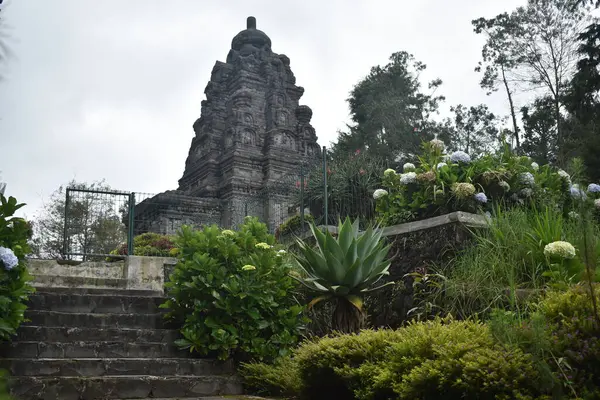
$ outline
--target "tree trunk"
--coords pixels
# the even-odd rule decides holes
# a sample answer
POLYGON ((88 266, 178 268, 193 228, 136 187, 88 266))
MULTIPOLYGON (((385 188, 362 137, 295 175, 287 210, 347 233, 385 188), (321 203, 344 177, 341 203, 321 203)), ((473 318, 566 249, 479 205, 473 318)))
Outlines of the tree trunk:
POLYGON ((513 126, 516 148, 519 149, 520 145, 519 134, 519 130, 513 101, 512 94, 508 85, 507 79, 505 75, 504 67, 501 65, 502 77, 503 81, 507 94, 513 126))
POLYGON ((347 334, 350 333, 358 333, 363 326, 365 318, 364 317, 364 313, 357 308, 350 302, 341 296, 337 301, 336 307, 333 314, 332 325, 332 330, 347 334))

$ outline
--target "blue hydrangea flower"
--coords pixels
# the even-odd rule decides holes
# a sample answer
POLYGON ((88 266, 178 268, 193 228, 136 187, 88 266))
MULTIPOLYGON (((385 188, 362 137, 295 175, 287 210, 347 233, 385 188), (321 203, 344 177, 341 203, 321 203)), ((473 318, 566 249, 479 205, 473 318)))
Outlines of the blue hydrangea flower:
POLYGON ((477 192, 474 196, 475 200, 481 203, 487 203, 488 200, 486 194, 482 192, 478 193, 477 192))
POLYGON ((570 189, 570 193, 572 197, 576 199, 580 199, 585 200, 587 197, 585 193, 582 189, 580 189, 578 185, 572 185, 570 189))
POLYGON ((600 185, 593 183, 588 185, 588 192, 593 193, 600 193, 600 185))
POLYGON ((525 172, 520 174, 520 182, 527 186, 533 186, 535 183, 535 179, 533 175, 529 172, 525 172))
POLYGON ((19 261, 18 259, 12 250, 8 248, 2 247, 0 247, 0 261, 3 263, 6 270, 10 270, 17 266, 19 261))
POLYGON ((450 159, 451 161, 456 163, 460 162, 464 163, 468 163, 472 160, 471 159, 470 155, 465 152, 461 151, 456 151, 450 155, 450 159))

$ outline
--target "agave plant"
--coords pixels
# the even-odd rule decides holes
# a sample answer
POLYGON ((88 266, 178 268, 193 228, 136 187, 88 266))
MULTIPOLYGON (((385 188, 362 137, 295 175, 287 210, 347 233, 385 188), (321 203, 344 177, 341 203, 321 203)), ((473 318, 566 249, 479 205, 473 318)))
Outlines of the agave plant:
POLYGON ((390 261, 386 257, 391 246, 385 246, 381 240, 382 234, 380 229, 368 228, 365 232, 360 232, 358 219, 352 223, 348 217, 342 225, 340 220, 337 239, 329 231, 323 232, 311 223, 310 228, 316 242, 314 246, 298 239, 300 251, 294 256, 306 276, 295 278, 318 295, 308 304, 309 308, 322 301, 332 299, 337 301, 333 316, 332 325, 334 330, 346 333, 358 332, 364 319, 362 295, 382 288, 394 282, 390 282, 377 286, 375 285, 384 276, 389 274, 390 261))

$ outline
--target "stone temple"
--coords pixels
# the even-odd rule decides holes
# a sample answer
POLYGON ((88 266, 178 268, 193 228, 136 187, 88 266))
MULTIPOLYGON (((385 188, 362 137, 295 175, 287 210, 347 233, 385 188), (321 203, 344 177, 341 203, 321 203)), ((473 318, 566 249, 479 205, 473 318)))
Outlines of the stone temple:
POLYGON ((314 129, 311 124, 312 110, 307 106, 298 104, 305 90, 297 84, 287 56, 272 52, 270 38, 256 27, 256 19, 248 16, 247 27, 233 38, 226 62, 217 61, 205 90, 206 100, 202 100, 200 117, 193 125, 194 135, 178 189, 161 193, 136 205, 136 233, 149 231, 172 234, 183 224, 198 226, 215 223, 223 227, 235 227, 247 215, 258 216, 274 230, 287 216, 292 202, 289 193, 269 191, 286 176, 298 174, 300 165, 319 159, 321 152, 314 129))

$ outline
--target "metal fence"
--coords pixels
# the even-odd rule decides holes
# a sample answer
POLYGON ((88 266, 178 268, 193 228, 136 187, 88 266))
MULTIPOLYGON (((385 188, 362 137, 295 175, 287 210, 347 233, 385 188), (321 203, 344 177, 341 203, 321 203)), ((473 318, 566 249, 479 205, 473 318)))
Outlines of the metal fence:
POLYGON ((271 232, 279 236, 282 232, 291 236, 308 229, 307 223, 313 221, 318 225, 335 225, 344 217, 359 218, 366 224, 375 219, 375 204, 371 193, 379 186, 381 174, 386 165, 379 161, 356 153, 345 159, 332 159, 324 148, 322 159, 305 161, 294 170, 267 184, 262 191, 228 203, 215 199, 186 196, 176 191, 169 191, 155 195, 135 192, 92 190, 73 188, 67 188, 64 211, 64 225, 62 241, 62 255, 68 259, 90 260, 119 257, 131 254, 146 255, 168 255, 169 245, 163 235, 174 235, 182 225, 199 227, 216 224, 224 228, 231 228, 242 222, 245 215, 256 216, 268 225, 271 232))

